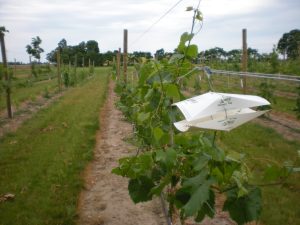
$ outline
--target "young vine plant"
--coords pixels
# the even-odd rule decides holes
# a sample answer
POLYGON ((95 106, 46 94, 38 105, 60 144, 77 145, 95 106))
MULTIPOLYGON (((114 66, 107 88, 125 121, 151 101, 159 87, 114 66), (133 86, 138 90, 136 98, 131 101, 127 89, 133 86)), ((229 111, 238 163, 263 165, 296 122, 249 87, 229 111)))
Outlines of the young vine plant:
POLYGON ((134 85, 119 81, 116 87, 116 91, 120 97, 118 105, 129 121, 134 124, 135 134, 139 144, 138 152, 134 155, 121 158, 117 167, 111 171, 115 174, 129 178, 128 188, 130 196, 134 203, 149 201, 155 197, 163 195, 168 203, 170 219, 179 216, 182 225, 187 218, 192 218, 197 222, 202 221, 205 216, 213 217, 216 211, 215 204, 216 194, 222 193, 226 199, 222 210, 228 211, 232 219, 236 221, 239 225, 251 221, 259 219, 262 208, 262 200, 260 188, 250 183, 251 173, 245 162, 245 155, 232 152, 228 153, 217 147, 212 139, 202 131, 181 133, 174 129, 173 123, 182 117, 179 111, 172 106, 174 102, 186 99, 180 89, 183 79, 187 79, 194 73, 189 73, 194 67, 193 63, 196 59, 198 54, 198 47, 191 43, 194 36, 193 31, 195 21, 202 21, 200 10, 188 7, 194 12, 192 32, 188 33, 183 33, 175 53, 169 59, 155 60, 146 60, 135 66, 138 73, 138 81, 134 85))

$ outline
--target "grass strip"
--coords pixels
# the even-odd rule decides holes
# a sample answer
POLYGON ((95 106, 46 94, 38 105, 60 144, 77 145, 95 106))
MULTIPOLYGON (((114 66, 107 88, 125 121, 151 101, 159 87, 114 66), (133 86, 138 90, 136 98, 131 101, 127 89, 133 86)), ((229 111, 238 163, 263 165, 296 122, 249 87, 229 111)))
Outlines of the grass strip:
MULTIPOLYGON (((256 176, 255 177, 256 172, 261 173, 262 169, 271 164, 271 162, 276 161, 282 165, 286 162, 290 162, 299 168, 300 164, 300 158, 297 151, 300 151, 300 142, 296 141, 292 142, 285 139, 277 132, 270 128, 266 128, 254 123, 248 123, 230 132, 224 132, 219 135, 219 145, 226 150, 232 150, 246 154, 250 160, 248 163, 251 168, 255 171, 253 175, 253 182, 259 183, 256 176)), ((300 206, 299 202, 300 196, 300 173, 291 176, 283 186, 274 185, 262 187, 263 193, 263 209, 261 221, 266 225, 300 224, 300 206)))
POLYGON ((60 100, 46 109, 42 110, 29 120, 15 133, 7 135, 0 140, 0 195, 7 193, 12 193, 16 195, 14 200, 0 203, 0 225, 23 224, 74 224, 76 217, 76 207, 79 193, 82 187, 83 183, 82 179, 80 175, 88 161, 92 159, 96 131, 99 127, 99 111, 105 99, 108 78, 107 74, 107 70, 98 69, 96 75, 83 84, 75 88, 71 88, 60 100))

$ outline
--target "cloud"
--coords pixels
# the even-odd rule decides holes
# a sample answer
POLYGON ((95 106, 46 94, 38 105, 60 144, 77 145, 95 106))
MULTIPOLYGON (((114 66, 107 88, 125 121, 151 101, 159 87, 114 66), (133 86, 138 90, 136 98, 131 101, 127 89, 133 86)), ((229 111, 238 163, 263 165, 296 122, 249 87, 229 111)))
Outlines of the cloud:
MULTIPOLYGON (((0 0, 0 21, 11 31, 6 36, 6 40, 9 60, 17 59, 25 62, 29 61, 24 47, 30 43, 32 37, 39 36, 43 39, 42 46, 47 53, 55 48, 62 38, 66 39, 71 46, 83 41, 94 40, 98 41, 101 51, 114 50, 122 46, 124 28, 129 29, 129 51, 153 51, 163 47, 166 51, 172 51, 177 45, 181 33, 190 30, 192 12, 185 12, 185 7, 197 4, 198 0, 184 0, 162 20, 148 32, 140 38, 141 34, 173 5, 177 2, 173 0, 111 0, 107 1, 85 0, 26 0, 0 0)), ((202 0, 200 8, 204 15, 204 25, 202 30, 194 40, 201 50, 217 46, 229 49, 241 47, 241 28, 248 28, 248 45, 263 51, 270 51, 272 47, 278 40, 283 33, 299 27, 300 15, 300 3, 296 0, 288 0, 284 1, 274 0, 202 0)))

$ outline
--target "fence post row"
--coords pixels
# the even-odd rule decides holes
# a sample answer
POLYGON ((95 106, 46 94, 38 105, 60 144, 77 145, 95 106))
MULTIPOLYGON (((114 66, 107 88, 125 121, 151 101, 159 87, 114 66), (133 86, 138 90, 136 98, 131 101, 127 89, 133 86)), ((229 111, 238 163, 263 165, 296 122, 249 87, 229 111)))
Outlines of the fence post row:
MULTIPOLYGON (((245 72, 247 71, 248 58, 247 49, 247 29, 243 29, 242 32, 242 37, 243 49, 242 54, 243 52, 242 57, 242 71, 245 72)), ((247 85, 246 80, 246 76, 244 76, 243 79, 243 93, 246 94, 246 87, 247 85)))
POLYGON ((124 29, 124 35, 123 46, 124 44, 123 49, 124 52, 123 57, 123 68, 124 80, 126 84, 127 82, 127 59, 128 43, 128 33, 127 29, 124 29))
POLYGON ((2 58, 4 74, 4 78, 7 83, 6 90, 6 101, 8 117, 11 119, 13 117, 12 113, 11 102, 11 92, 10 85, 9 81, 10 81, 8 73, 8 69, 7 62, 5 46, 4 38, 4 34, 1 30, 0 33, 0 38, 1 46, 2 58))

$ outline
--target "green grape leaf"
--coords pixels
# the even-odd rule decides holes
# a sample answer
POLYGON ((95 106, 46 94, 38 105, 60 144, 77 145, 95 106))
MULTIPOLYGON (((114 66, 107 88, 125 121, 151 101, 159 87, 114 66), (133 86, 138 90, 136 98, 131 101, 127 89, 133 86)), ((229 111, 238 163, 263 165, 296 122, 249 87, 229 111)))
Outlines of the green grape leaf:
POLYGON ((191 196, 190 191, 191 188, 187 187, 183 188, 181 188, 176 191, 174 198, 174 203, 176 206, 176 207, 180 209, 181 208, 188 202, 191 196))
POLYGON ((131 178, 135 177, 134 174, 130 173, 130 165, 134 162, 135 158, 136 157, 126 157, 119 159, 119 166, 115 168, 112 169, 112 173, 125 177, 129 177, 131 178))
POLYGON ((220 184, 222 184, 224 181, 224 176, 223 174, 218 167, 216 167, 212 169, 211 174, 218 182, 220 184))
POLYGON ((258 220, 260 216, 262 207, 261 197, 261 193, 260 189, 256 187, 250 190, 249 190, 248 194, 243 196, 239 198, 238 193, 239 189, 237 188, 231 190, 226 193, 227 197, 227 199, 224 204, 223 209, 225 211, 229 211, 230 216, 234 220, 240 225, 251 221, 258 220))
POLYGON ((192 194, 188 202, 184 205, 183 209, 186 216, 193 216, 202 208, 203 204, 204 203, 209 200, 209 195, 210 187, 213 182, 213 180, 205 180, 202 184, 197 187, 197 188, 192 194))
POLYGON ((226 156, 226 160, 229 161, 234 161, 239 163, 239 161, 240 163, 242 159, 245 158, 245 154, 242 154, 235 151, 228 151, 228 154, 226 156))
POLYGON ((133 179, 145 174, 150 173, 151 169, 152 169, 153 163, 152 155, 150 152, 146 152, 148 153, 141 154, 138 156, 130 157, 126 157, 119 159, 119 166, 113 169, 112 173, 133 179))
MULTIPOLYGON (((182 208, 184 212, 185 216, 192 216, 196 214, 201 208, 204 202, 206 202, 209 198, 209 194, 210 186, 213 182, 213 180, 211 179, 207 179, 208 171, 206 170, 202 170, 199 174, 191 178, 185 179, 182 185, 182 188, 178 190, 177 197, 178 199, 182 199, 184 200, 189 195, 190 197, 188 201, 184 205, 182 208)), ((183 201, 181 201, 182 205, 183 201)))
POLYGON ((147 102, 153 95, 153 89, 148 89, 148 90, 145 96, 144 97, 144 98, 147 102))
POLYGON ((138 83, 139 85, 143 85, 147 79, 154 75, 156 72, 156 68, 155 70, 152 64, 145 64, 141 69, 139 73, 139 79, 138 83))
MULTIPOLYGON (((184 55, 182 54, 175 53, 177 54, 173 54, 169 60, 168 63, 170 64, 177 63, 180 59, 184 58, 184 55)), ((185 48, 184 44, 182 47, 181 45, 179 49, 177 48, 178 51, 183 52, 184 49, 181 48, 185 48)))
POLYGON ((178 55, 184 55, 186 47, 184 43, 182 42, 180 42, 176 50, 176 51, 181 54, 178 55))
POLYGON ((159 184, 159 185, 156 186, 151 189, 151 194, 159 196, 165 187, 170 183, 171 179, 169 176, 167 176, 163 178, 159 184))
POLYGON ((184 180, 183 185, 183 187, 192 187, 193 190, 197 189, 197 187, 203 183, 205 182, 203 181, 205 181, 208 174, 208 172, 205 168, 205 170, 202 170, 199 174, 195 176, 184 180))
POLYGON ((215 205, 215 195, 213 191, 211 189, 209 192, 209 197, 208 201, 206 201, 198 212, 196 217, 195 220, 197 222, 201 222, 205 217, 205 215, 210 216, 208 217, 213 218, 215 213, 214 207, 215 205))
POLYGON ((180 43, 183 43, 184 44, 188 41, 192 40, 192 39, 194 35, 192 34, 188 34, 190 33, 186 32, 182 34, 180 39, 180 43))
POLYGON ((198 54, 198 49, 197 45, 191 45, 188 47, 187 48, 186 56, 190 58, 196 58, 198 54))
POLYGON ((176 101, 180 100, 180 96, 178 87, 174 84, 167 84, 166 86, 165 84, 166 96, 172 98, 173 98, 174 101, 176 101))
POLYGON ((203 17, 202 13, 198 10, 196 15, 196 19, 200 21, 203 21, 203 17))
POLYGON ((203 169, 208 163, 211 158, 210 156, 209 158, 209 156, 205 154, 201 154, 198 158, 195 159, 193 163, 194 169, 195 171, 199 171, 203 169))
POLYGON ((156 144, 161 145, 165 145, 169 143, 169 138, 170 140, 169 134, 165 132, 159 127, 155 127, 152 131, 154 139, 152 140, 154 140, 153 144, 158 145, 156 144))
POLYGON ((143 112, 139 113, 138 112, 137 121, 139 125, 143 125, 144 122, 150 118, 150 112, 145 113, 143 112))
POLYGON ((156 161, 163 162, 161 163, 165 164, 168 169, 170 169, 175 165, 177 156, 177 152, 172 148, 169 148, 165 151, 161 150, 156 151, 156 161))
POLYGON ((152 199, 151 189, 155 186, 154 185, 153 181, 149 178, 145 176, 143 176, 136 179, 131 179, 129 182, 128 186, 129 194, 134 203, 136 203, 148 201, 152 199))
POLYGON ((160 140, 164 135, 164 131, 159 127, 155 127, 153 130, 153 135, 156 142, 159 142, 160 140))

